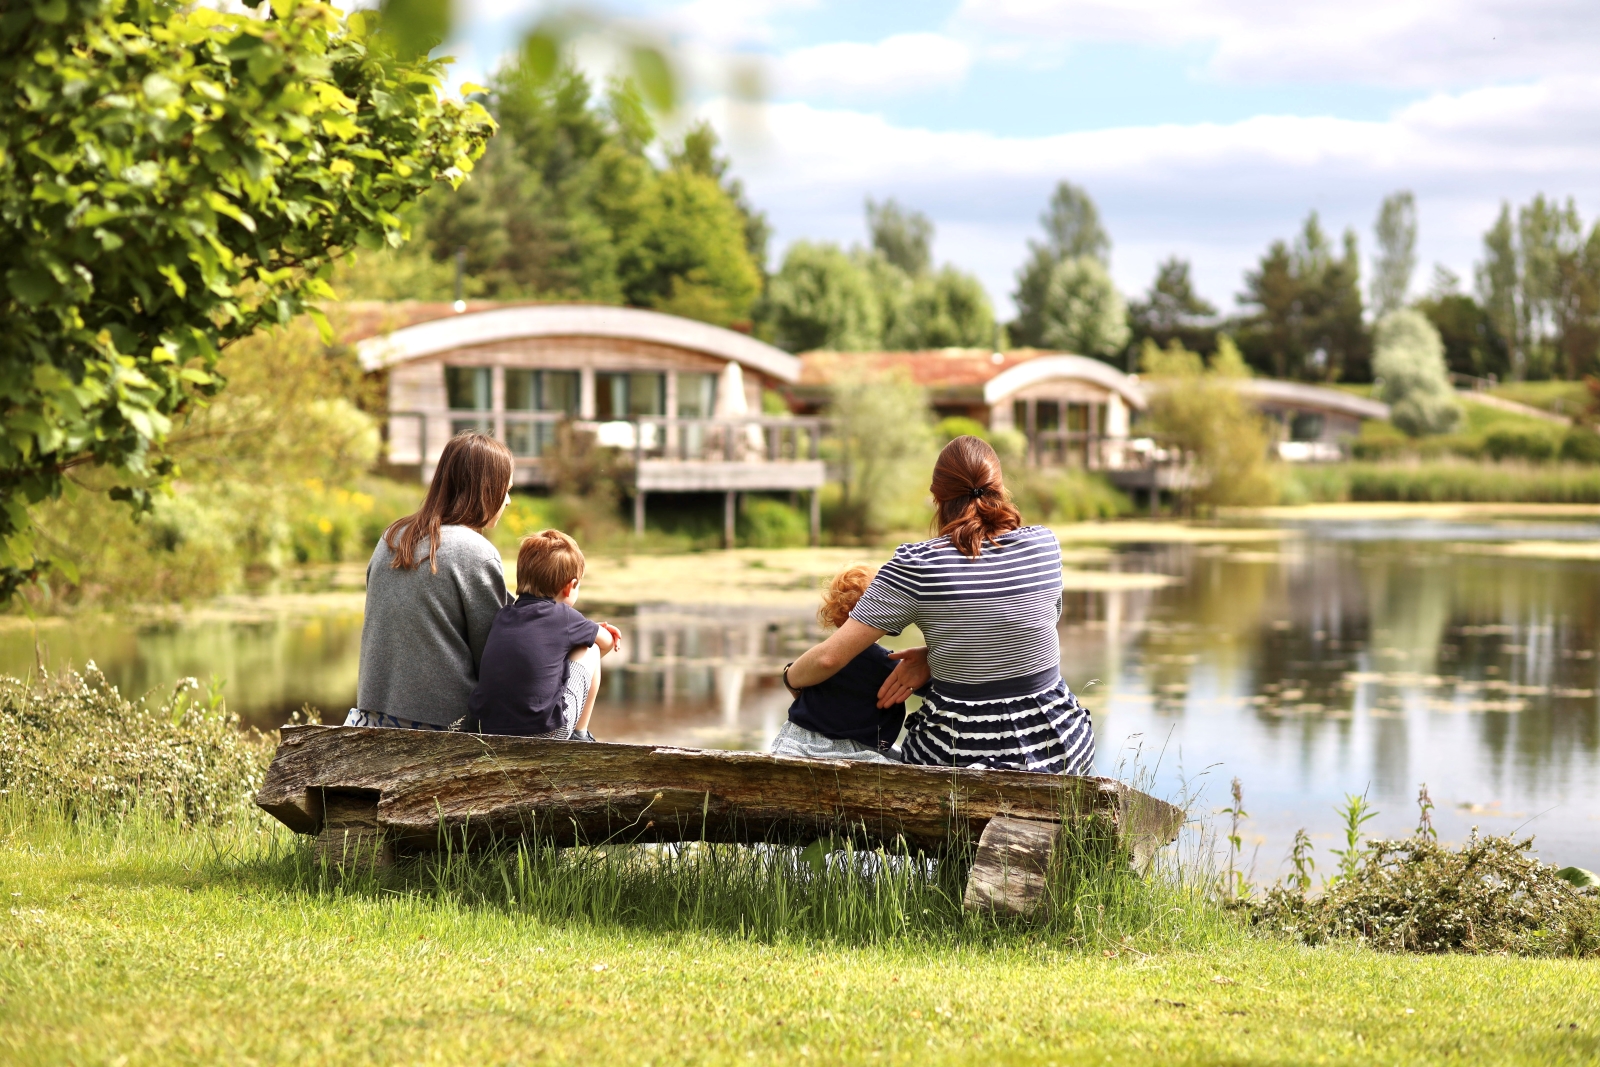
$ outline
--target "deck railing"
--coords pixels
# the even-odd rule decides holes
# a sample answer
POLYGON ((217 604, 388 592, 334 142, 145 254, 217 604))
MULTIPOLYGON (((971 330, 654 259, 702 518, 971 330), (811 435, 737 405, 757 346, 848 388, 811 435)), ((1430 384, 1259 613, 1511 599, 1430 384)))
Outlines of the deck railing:
POLYGON ((655 460, 686 462, 790 462, 818 460, 824 420, 814 417, 787 417, 753 416, 718 418, 675 418, 656 416, 642 416, 629 422, 636 462, 655 460))
POLYGON ((592 432, 599 444, 633 453, 635 461, 770 463, 814 461, 820 457, 824 420, 816 417, 743 416, 716 418, 678 418, 663 416, 639 416, 624 420, 580 420, 560 412, 437 412, 403 411, 390 413, 390 461, 399 464, 432 462, 448 437, 464 430, 479 429, 502 438, 519 461, 535 461, 555 448, 561 423, 570 422, 576 430, 592 432))
POLYGON ((1111 437, 1087 431, 1061 430, 1034 431, 1028 442, 1028 463, 1037 466, 1078 466, 1093 470, 1112 471, 1147 465, 1148 457, 1134 444, 1135 438, 1111 437))

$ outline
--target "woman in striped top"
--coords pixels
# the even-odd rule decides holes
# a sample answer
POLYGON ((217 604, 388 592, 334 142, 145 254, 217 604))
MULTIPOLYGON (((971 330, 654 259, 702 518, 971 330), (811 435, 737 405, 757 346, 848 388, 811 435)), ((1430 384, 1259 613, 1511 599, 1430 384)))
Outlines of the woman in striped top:
POLYGON ((928 639, 927 647, 894 654, 900 663, 878 695, 880 708, 905 699, 913 690, 923 697, 922 708, 907 719, 903 756, 909 764, 1001 768, 1073 774, 1091 774, 1094 746, 1090 717, 1061 679, 1057 625, 1062 607, 1061 557, 1056 537, 1045 527, 1025 527, 1003 483, 998 456, 982 439, 962 435, 946 445, 934 467, 932 486, 939 536, 931 541, 902 545, 878 573, 842 628, 785 669, 785 683, 794 691, 827 679, 869 645, 914 623, 928 639))

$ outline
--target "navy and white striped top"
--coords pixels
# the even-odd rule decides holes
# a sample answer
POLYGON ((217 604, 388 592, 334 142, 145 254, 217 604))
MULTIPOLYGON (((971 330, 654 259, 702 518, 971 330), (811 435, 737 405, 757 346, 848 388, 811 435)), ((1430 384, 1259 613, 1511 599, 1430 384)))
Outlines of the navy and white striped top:
POLYGON ((1038 692, 1054 684, 1060 678, 1060 650, 1057 626, 1062 608, 1062 564, 1058 540, 1048 528, 1030 525, 999 536, 996 543, 985 542, 977 559, 964 557, 946 537, 900 546, 890 561, 883 565, 849 616, 861 623, 897 635, 914 622, 926 637, 931 674, 939 689, 955 697, 1001 697, 1038 692))

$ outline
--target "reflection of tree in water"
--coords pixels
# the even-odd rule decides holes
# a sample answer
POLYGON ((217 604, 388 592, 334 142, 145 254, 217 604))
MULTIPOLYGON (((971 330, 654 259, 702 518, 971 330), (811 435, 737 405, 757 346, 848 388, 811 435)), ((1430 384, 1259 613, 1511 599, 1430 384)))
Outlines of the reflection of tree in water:
POLYGON ((1347 756, 1357 742, 1356 719, 1367 720, 1372 784, 1378 796, 1409 797, 1413 791, 1411 737, 1418 716, 1470 715, 1476 746, 1488 763, 1493 786, 1547 787, 1570 778, 1569 768, 1589 765, 1576 757, 1600 749, 1595 650, 1600 578, 1591 565, 1466 554, 1447 544, 1336 542, 1310 539, 1286 542, 1274 552, 1214 546, 1163 546, 1126 554, 1147 569, 1182 577, 1182 584, 1151 595, 1146 624, 1133 638, 1131 682, 1141 675, 1159 713, 1173 716, 1243 701, 1264 736, 1294 740, 1302 772, 1308 775, 1331 736, 1347 756))
MULTIPOLYGON (((258 608, 226 614, 216 609, 201 617, 153 622, 114 616, 74 619, 63 626, 47 619, 39 628, 39 652, 49 670, 82 669, 91 659, 123 694, 134 699, 153 689, 167 691, 178 677, 219 678, 228 708, 253 727, 275 729, 306 702, 321 710, 328 721, 340 720, 355 698, 362 615, 357 609, 301 617, 285 611, 258 608)), ((0 634, 0 671, 21 677, 34 670, 35 650, 33 629, 17 627, 0 634)))
POLYGON ((1496 773, 1529 785, 1569 781, 1575 755, 1600 751, 1600 707, 1597 703, 1596 630, 1600 614, 1600 576, 1593 564, 1475 555, 1458 556, 1451 572, 1453 607, 1438 673, 1454 676, 1453 690, 1439 706, 1501 708, 1476 717, 1480 739, 1496 773))
POLYGON ((1227 550, 1216 546, 1163 545, 1140 553, 1148 570, 1183 578, 1182 583, 1156 593, 1149 609, 1138 656, 1148 688, 1157 700, 1157 708, 1171 714, 1182 714, 1191 691, 1219 694, 1232 690, 1235 677, 1249 674, 1252 640, 1271 592, 1272 567, 1259 565, 1237 566, 1229 562, 1227 550))

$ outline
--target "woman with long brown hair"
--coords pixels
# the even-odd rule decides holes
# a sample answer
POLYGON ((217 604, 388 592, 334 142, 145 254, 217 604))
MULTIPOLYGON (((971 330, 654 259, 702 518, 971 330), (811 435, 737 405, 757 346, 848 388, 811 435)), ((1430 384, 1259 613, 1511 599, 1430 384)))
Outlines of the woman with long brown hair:
POLYGON ((509 501, 513 462, 507 446, 482 433, 465 432, 453 437, 444 448, 419 511, 391 523, 376 546, 367 570, 367 592, 358 677, 357 707, 350 710, 344 725, 443 730, 465 717, 490 627, 499 609, 510 601, 500 553, 482 532, 495 526, 509 501))
POLYGON ((907 763, 964 767, 972 766, 1078 774, 1092 773, 1094 746, 1091 718, 1062 680, 1057 626, 1062 608, 1062 568, 1059 544, 1049 528, 1024 526, 1005 486, 998 457, 986 441, 962 435, 945 446, 934 467, 931 490, 936 506, 937 538, 901 546, 877 574, 840 629, 785 669, 785 684, 795 691, 825 680, 869 645, 914 623, 926 637, 928 646, 894 654, 900 663, 878 694, 880 708, 905 699, 913 690, 923 697, 922 707, 907 719, 902 755, 907 763))

